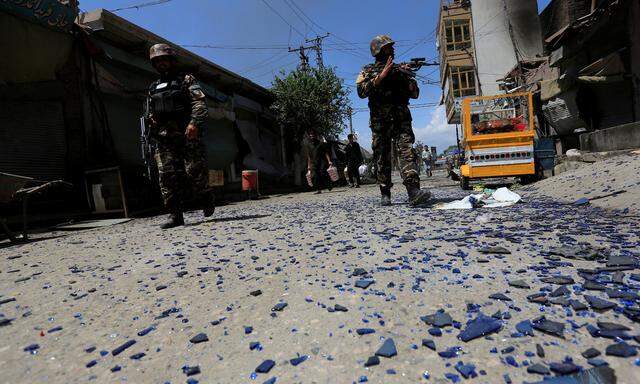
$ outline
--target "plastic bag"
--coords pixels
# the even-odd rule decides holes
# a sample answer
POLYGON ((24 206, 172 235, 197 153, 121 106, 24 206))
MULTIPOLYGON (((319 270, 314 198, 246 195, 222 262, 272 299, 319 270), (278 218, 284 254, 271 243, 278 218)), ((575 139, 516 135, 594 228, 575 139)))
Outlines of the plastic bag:
POLYGON ((339 180, 339 177, 337 169, 335 166, 332 166, 327 169, 327 173, 328 173, 330 178, 332 182, 335 182, 339 180))

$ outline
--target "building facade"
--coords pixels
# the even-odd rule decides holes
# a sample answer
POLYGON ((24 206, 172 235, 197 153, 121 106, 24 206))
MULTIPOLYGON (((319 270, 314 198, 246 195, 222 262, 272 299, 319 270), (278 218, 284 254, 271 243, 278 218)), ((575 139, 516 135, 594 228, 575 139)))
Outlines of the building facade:
POLYGON ((545 120, 549 126, 550 134, 556 138, 558 153, 573 148, 598 151, 632 148, 640 146, 640 48, 640 3, 634 0, 553 0, 542 12, 540 16, 547 60, 544 64, 545 74, 542 79, 535 79, 531 82, 534 88, 539 88, 545 120))
POLYGON ((493 95, 504 93, 500 84, 506 73, 519 63, 533 60, 541 56, 543 49, 536 0, 448 0, 441 1, 437 43, 440 57, 442 97, 446 107, 448 121, 451 125, 460 123, 459 107, 461 98, 477 95, 493 95))
POLYGON ((477 73, 475 61, 475 48, 473 42, 473 27, 471 9, 471 0, 452 0, 450 1, 441 1, 439 21, 437 31, 437 44, 439 52, 440 68, 440 77, 442 92, 442 99, 446 106, 447 119, 450 124, 460 123, 459 106, 459 101, 462 97, 477 95, 479 92, 477 84, 477 73))
POLYGON ((195 74, 206 95, 210 114, 203 132, 213 184, 223 193, 241 192, 241 170, 248 169, 259 170, 262 190, 290 185, 291 177, 287 165, 282 131, 268 110, 273 98, 269 91, 255 83, 103 9, 78 14, 77 2, 57 0, 37 2, 55 13, 47 18, 36 8, 22 7, 20 2, 0 2, 0 44, 12 54, 0 57, 0 171, 46 181, 60 179, 72 182, 75 188, 62 205, 59 200, 55 205, 70 210, 131 214, 160 203, 158 191, 144 176, 146 170, 140 150, 140 120, 148 87, 158 76, 148 60, 149 46, 158 43, 167 43, 176 49, 181 70, 195 74))

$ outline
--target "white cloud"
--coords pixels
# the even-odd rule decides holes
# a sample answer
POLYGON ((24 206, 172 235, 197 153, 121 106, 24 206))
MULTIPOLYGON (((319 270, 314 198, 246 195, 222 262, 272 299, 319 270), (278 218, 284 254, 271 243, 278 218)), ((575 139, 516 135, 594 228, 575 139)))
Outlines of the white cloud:
POLYGON ((416 141, 420 141, 429 146, 436 146, 439 153, 451 145, 456 145, 456 126, 447 123, 446 112, 445 105, 440 105, 433 110, 431 116, 431 121, 423 128, 414 127, 414 132, 416 137, 416 141))

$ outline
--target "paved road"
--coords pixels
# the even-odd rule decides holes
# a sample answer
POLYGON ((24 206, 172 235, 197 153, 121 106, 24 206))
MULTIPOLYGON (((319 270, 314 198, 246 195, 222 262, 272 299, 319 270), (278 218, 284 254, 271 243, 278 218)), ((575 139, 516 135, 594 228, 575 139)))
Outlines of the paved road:
MULTIPOLYGON (((377 208, 377 188, 368 186, 358 190, 338 189, 321 195, 297 194, 221 207, 213 220, 203 221, 197 212, 187 215, 187 226, 167 233, 156 228, 162 218, 140 219, 108 228, 86 231, 0 250, 0 381, 8 383, 266 383, 413 383, 417 382, 450 383, 460 380, 477 383, 536 382, 545 377, 526 370, 568 372, 606 363, 615 370, 619 383, 636 383, 640 373, 638 356, 617 357, 610 354, 637 354, 640 314, 637 295, 640 279, 637 271, 640 220, 586 207, 529 200, 507 209, 464 211, 437 211, 429 208, 413 209, 404 204, 404 192, 396 185, 393 207, 377 208), (603 353, 588 363, 581 353, 592 347, 603 353), (365 367, 365 363, 378 352, 380 364, 365 367), (475 332, 478 325, 490 334, 475 332), (594 307, 612 307, 600 312, 594 307)), ((459 189, 443 179, 431 180, 437 200, 463 196, 459 189)))

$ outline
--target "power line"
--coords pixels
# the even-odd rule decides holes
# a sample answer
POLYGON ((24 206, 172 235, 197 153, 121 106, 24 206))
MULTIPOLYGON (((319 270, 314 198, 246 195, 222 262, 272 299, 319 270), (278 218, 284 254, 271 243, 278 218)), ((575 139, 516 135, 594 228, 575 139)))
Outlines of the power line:
POLYGON ((155 0, 157 1, 152 1, 135 5, 110 10, 110 12, 116 12, 124 10, 134 9, 138 9, 153 6, 163 4, 169 2, 173 0, 155 0))
MULTIPOLYGON (((362 50, 355 43, 348 41, 324 28, 317 23, 304 12, 304 10, 296 4, 295 0, 288 0, 293 6, 299 10, 301 14, 309 20, 309 22, 321 30, 325 32, 330 33, 332 37, 341 41, 346 44, 353 46, 357 50, 362 50)), ((368 57, 361 54, 358 54, 354 52, 344 51, 353 55, 361 58, 364 56, 364 58, 368 58, 368 57)))
POLYGON ((220 45, 200 44, 187 44, 180 46, 187 48, 203 48, 210 49, 233 50, 276 50, 287 49, 287 46, 224 46, 220 45))
POLYGON ((318 35, 320 34, 311 26, 299 12, 296 8, 291 5, 287 0, 284 0, 284 2, 293 12, 305 25, 308 29, 310 29, 315 33, 318 35))
POLYGON ((283 59, 288 56, 287 52, 282 53, 278 53, 264 60, 249 66, 239 71, 238 72, 244 75, 255 70, 263 68, 268 65, 271 65, 283 59))
POLYGON ((255 79, 257 79, 269 74, 273 74, 273 72, 277 69, 283 69, 288 67, 291 65, 296 63, 298 61, 296 60, 295 60, 278 67, 272 68, 269 70, 265 72, 255 76, 251 76, 255 79))
POLYGON ((296 28, 290 23, 275 9, 265 0, 260 0, 274 13, 284 22, 292 29, 302 37, 306 36, 296 28))

